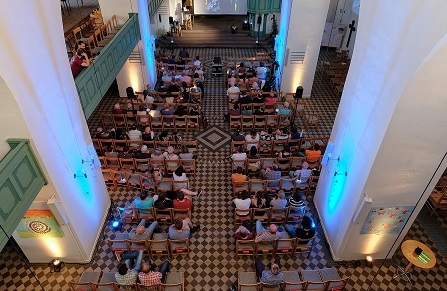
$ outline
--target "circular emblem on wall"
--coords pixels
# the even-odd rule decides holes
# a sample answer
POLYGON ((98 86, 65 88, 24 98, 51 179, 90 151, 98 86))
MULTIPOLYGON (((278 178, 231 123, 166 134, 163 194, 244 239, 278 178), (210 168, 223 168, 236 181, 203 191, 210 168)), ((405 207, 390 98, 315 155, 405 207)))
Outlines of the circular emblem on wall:
POLYGON ((28 223, 28 228, 32 231, 39 234, 45 234, 50 232, 51 230, 51 228, 45 223, 41 221, 34 220, 28 223))

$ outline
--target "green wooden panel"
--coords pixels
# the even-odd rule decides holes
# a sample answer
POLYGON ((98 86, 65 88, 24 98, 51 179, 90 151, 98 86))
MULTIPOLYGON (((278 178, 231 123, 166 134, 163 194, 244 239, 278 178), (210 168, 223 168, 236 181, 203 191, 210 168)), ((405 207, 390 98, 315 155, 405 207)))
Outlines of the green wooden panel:
POLYGON ((24 214, 42 188, 47 182, 29 143, 29 140, 19 139, 8 139, 7 141, 11 149, 0 162, 0 224, 7 233, 0 232, 0 250, 4 247, 9 237, 13 233, 24 214))
POLYGON ((249 14, 250 13, 262 14, 275 13, 280 13, 281 11, 281 0, 248 0, 248 5, 247 5, 249 14))
POLYGON ((149 0, 149 1, 148 5, 150 18, 151 18, 157 13, 158 9, 163 2, 165 0, 149 0))
POLYGON ((116 77, 140 39, 140 34, 137 14, 133 14, 108 44, 102 49, 100 54, 95 59, 92 65, 85 69, 76 77, 75 82, 83 111, 86 118, 89 118, 116 77))

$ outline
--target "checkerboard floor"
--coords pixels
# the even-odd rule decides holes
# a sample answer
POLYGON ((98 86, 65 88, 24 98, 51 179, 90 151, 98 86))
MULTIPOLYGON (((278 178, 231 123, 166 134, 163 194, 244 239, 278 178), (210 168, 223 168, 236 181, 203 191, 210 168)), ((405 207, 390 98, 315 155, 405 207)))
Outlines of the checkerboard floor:
MULTIPOLYGON (((193 222, 201 225, 201 229, 193 235, 190 256, 172 259, 173 271, 185 271, 185 290, 227 290, 236 279, 237 271, 253 271, 254 259, 246 258, 236 259, 234 241, 231 236, 234 230, 229 157, 230 151, 228 125, 224 122, 223 115, 228 109, 223 77, 215 77, 205 81, 205 93, 203 109, 211 125, 199 133, 183 133, 185 139, 197 139, 199 144, 199 154, 197 174, 192 180, 192 188, 203 188, 205 192, 200 198, 194 201, 193 222)), ((83 265, 77 264, 67 264, 61 273, 51 273, 47 265, 27 264, 19 251, 10 243, 1 251, 0 266, 0 290, 69 290, 68 282, 78 280, 84 270, 116 271, 118 264, 106 243, 107 238, 114 238, 116 234, 106 225, 91 263, 83 265)), ((319 224, 316 244, 310 256, 281 257, 281 262, 284 269, 309 269, 336 266, 341 276, 351 276, 346 290, 407 290, 410 286, 403 278, 393 279, 397 266, 405 267, 406 261, 399 250, 388 260, 374 263, 374 267, 367 267, 363 264, 356 268, 352 262, 333 262, 330 253, 326 247, 321 228, 319 224)), ((426 270, 414 267, 410 273, 415 285, 414 290, 447 290, 447 280, 445 276, 447 269, 447 259, 440 255, 436 246, 430 239, 425 231, 420 219, 416 219, 406 238, 419 240, 429 245, 437 255, 438 264, 432 269, 426 270)), ((310 105, 313 109, 322 112, 323 118, 318 132, 308 131, 305 135, 329 135, 333 124, 339 101, 332 91, 329 81, 317 67, 310 105)), ((199 55, 209 60, 216 56, 221 56, 224 61, 229 56, 240 56, 255 55, 255 50, 235 49, 190 49, 191 55, 199 55)), ((117 100, 116 94, 109 92, 88 122, 92 133, 100 122, 99 113, 109 111, 117 100)), ((132 200, 138 193, 121 188, 108 189, 115 205, 121 205, 132 200)), ((447 223, 444 216, 436 214, 431 217, 446 231, 447 223)), ((334 51, 322 49, 320 55, 321 61, 334 56, 334 51)), ((308 203, 308 209, 318 223, 318 218, 311 203, 308 203)), ((130 231, 132 226, 126 224, 120 232, 130 231)), ((206 65, 209 70, 212 61, 207 61, 206 65)), ((155 261, 160 264, 163 257, 155 261)))

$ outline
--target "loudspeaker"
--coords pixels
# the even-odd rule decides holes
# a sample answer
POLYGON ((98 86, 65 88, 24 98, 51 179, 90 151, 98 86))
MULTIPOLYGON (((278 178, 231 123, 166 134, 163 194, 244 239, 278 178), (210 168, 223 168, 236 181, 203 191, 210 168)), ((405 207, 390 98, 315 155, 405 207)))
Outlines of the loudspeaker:
POLYGON ((159 14, 159 22, 162 22, 161 14, 159 14))
POLYGON ((127 87, 126 89, 126 93, 128 98, 131 99, 135 98, 135 96, 134 91, 132 87, 127 87))
POLYGON ((174 24, 173 16, 172 18, 170 15, 169 20, 169 24, 172 25, 174 24))
POLYGON ((262 22, 262 17, 260 14, 257 18, 257 23, 259 26, 262 22))
POLYGON ((303 88, 302 86, 298 86, 296 89, 296 92, 294 98, 297 99, 302 98, 303 92, 303 88))

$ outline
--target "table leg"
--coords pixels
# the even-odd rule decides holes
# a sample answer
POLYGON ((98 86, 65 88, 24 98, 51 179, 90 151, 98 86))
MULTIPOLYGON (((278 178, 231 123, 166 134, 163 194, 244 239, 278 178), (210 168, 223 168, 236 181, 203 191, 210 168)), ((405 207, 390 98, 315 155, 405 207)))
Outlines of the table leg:
POLYGON ((397 266, 396 275, 392 277, 394 278, 398 278, 404 276, 413 288, 414 288, 414 286, 411 279, 411 275, 409 272, 413 264, 411 263, 409 263, 406 267, 405 269, 404 269, 399 266, 397 266))
POLYGON ((406 266, 405 271, 405 273, 409 273, 410 269, 411 269, 413 265, 411 262, 406 266))

